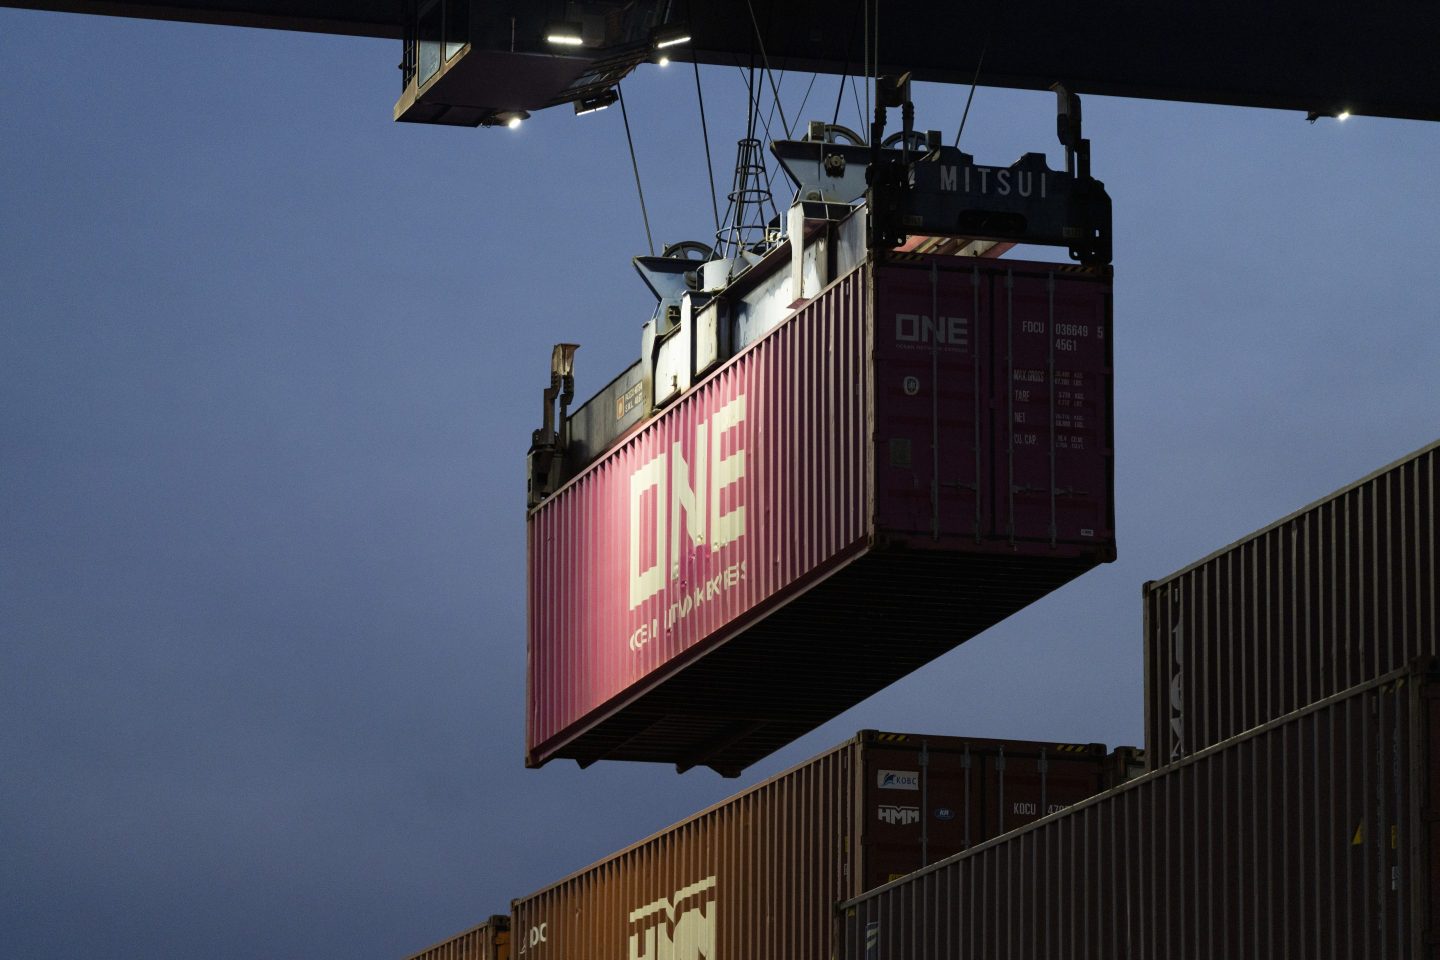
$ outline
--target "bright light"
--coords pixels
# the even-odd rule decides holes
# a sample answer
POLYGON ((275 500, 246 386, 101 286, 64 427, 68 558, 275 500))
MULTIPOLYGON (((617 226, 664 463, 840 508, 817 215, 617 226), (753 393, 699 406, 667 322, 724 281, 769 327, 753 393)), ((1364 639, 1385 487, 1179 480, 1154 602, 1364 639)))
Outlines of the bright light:
POLYGON ((494 114, 483 122, 485 126, 496 126, 503 125, 511 129, 517 129, 523 121, 529 117, 529 113, 523 110, 501 112, 494 114))
POLYGON ((669 65, 670 61, 669 57, 661 55, 657 62, 659 67, 665 67, 669 65))
POLYGON ((574 22, 552 22, 547 25, 545 38, 547 42, 554 45, 571 46, 583 46, 583 29, 580 23, 574 22))
POLYGON ((1337 116, 1337 120, 1342 121, 1342 122, 1346 120, 1351 116, 1350 111, 1346 110, 1340 112, 1337 116))
POLYGON ((687 25, 680 23, 670 23, 657 28, 652 33, 651 38, 654 45, 654 49, 659 50, 676 45, 690 42, 691 38, 687 25))
POLYGON ((575 101, 575 115, 582 115, 603 110, 618 100, 618 93, 613 88, 589 97, 575 101))

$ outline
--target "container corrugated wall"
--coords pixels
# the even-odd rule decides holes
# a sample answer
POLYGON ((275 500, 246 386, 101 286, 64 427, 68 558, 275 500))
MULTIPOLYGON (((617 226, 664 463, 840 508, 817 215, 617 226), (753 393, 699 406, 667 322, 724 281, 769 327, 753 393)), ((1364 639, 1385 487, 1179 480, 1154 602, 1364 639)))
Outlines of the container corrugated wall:
POLYGON ((1054 816, 851 901, 837 913, 844 960, 1020 960, 1067 958, 1151 960, 1212 960, 1223 957, 1432 958, 1440 954, 1435 868, 1440 862, 1435 823, 1440 804, 1440 697, 1435 679, 1401 671, 1185 759, 1054 816))
POLYGON ((491 917, 484 923, 447 939, 411 956, 408 960, 509 960, 510 952, 509 917, 501 915, 491 917))
POLYGON ((863 767, 858 773, 862 807, 854 841, 859 851, 859 882, 852 887, 854 893, 877 886, 1090 797, 1121 781, 1116 761, 1129 747, 1108 755, 1103 745, 944 737, 864 731, 859 735, 863 767))
POLYGON ((1107 786, 1115 762, 1102 745, 1015 741, 863 731, 852 740, 663 831, 512 905, 518 956, 536 960, 705 960, 721 957, 833 958, 833 905, 869 887, 1034 820, 1046 810, 1084 801, 1107 786))
POLYGON ((795 586, 835 564, 862 544, 869 532, 871 485, 866 348, 867 272, 860 269, 840 281, 821 298, 694 389, 636 435, 533 511, 528 526, 530 649, 526 756, 533 765, 551 757, 572 730, 646 680, 653 681, 707 641, 716 642, 795 586), (685 510, 671 513, 667 487, 684 484, 685 510))
POLYGON ((719 957, 829 957, 833 928, 827 907, 852 893, 856 799, 854 771, 857 747, 854 740, 647 839, 555 885, 513 903, 512 913, 518 956, 527 960, 698 960, 719 957))
POLYGON ((1440 621, 1437 605, 1440 558, 1437 554, 1437 466, 1440 444, 1433 444, 1160 581, 1145 585, 1146 733, 1150 763, 1163 764, 1344 689, 1400 667, 1416 656, 1440 653, 1440 621))
POLYGON ((529 666, 527 763, 535 767, 553 758, 641 760, 710 766, 731 775, 1114 555, 1110 273, 1062 265, 898 255, 891 261, 864 265, 841 279, 532 511, 529 522, 529 666))

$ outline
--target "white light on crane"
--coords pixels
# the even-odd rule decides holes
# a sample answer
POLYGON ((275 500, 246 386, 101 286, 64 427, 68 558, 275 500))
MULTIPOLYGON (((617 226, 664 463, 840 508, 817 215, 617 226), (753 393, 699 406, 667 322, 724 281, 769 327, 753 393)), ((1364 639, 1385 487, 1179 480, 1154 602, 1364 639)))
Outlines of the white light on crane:
POLYGON ((581 24, 577 22, 552 22, 547 25, 545 36, 547 42, 554 45, 567 46, 583 46, 583 30, 581 24))
POLYGON ((494 113, 480 123, 484 126, 491 127, 503 125, 510 129, 517 129, 524 120, 528 119, 530 115, 527 111, 521 110, 494 113))
POLYGON ((602 110, 615 103, 618 98, 618 93, 613 88, 595 95, 575 101, 574 109, 577 116, 595 112, 602 110))
POLYGON ((653 35, 653 42, 656 50, 664 49, 673 46, 690 42, 691 36, 687 27, 682 24, 669 24, 656 29, 653 35))
POLYGON ((1342 121, 1342 122, 1346 120, 1351 116, 1350 111, 1346 110, 1342 110, 1337 116, 1337 120, 1342 121))

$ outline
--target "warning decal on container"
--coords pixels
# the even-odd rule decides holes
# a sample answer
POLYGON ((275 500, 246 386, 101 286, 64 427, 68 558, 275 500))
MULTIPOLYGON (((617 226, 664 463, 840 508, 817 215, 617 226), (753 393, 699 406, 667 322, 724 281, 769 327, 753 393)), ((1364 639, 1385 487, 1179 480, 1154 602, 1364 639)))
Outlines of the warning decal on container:
POLYGON ((631 411, 640 405, 644 392, 644 382, 636 384, 616 399, 616 419, 621 420, 631 411))

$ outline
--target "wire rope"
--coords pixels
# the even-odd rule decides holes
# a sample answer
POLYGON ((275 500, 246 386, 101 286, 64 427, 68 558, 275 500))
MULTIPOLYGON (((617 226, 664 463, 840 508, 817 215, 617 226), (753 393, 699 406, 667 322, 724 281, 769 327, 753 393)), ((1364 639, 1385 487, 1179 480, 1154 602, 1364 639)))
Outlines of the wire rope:
POLYGON ((869 123, 870 109, 870 33, 869 4, 868 0, 862 0, 862 19, 864 34, 862 46, 863 56, 862 74, 865 78, 865 103, 861 118, 862 129, 869 123))
POLYGON ((986 35, 969 91, 959 127, 953 145, 958 147, 974 96, 990 39, 990 33, 987 29, 986 35))
MULTIPOLYGON (((861 107, 859 95, 856 86, 856 80, 853 74, 850 78, 850 88, 852 95, 859 117, 859 129, 863 131, 868 130, 868 121, 865 112, 861 107)), ((868 86, 866 99, 868 104, 868 86)), ((865 141, 867 144, 869 139, 867 135, 865 141)))
MULTIPOLYGON (((746 0, 748 9, 767 76, 777 104, 779 104, 779 96, 778 92, 763 41, 751 0, 746 0)), ((780 107, 780 116, 787 140, 791 135, 790 126, 786 118, 782 107, 780 107)))
MULTIPOLYGON (((742 82, 746 82, 749 108, 754 110, 754 117, 747 115, 747 120, 750 124, 747 130, 747 137, 753 136, 755 131, 752 120, 758 120, 761 128, 765 130, 766 140, 773 140, 769 118, 760 114, 760 108, 758 100, 759 94, 754 91, 753 85, 745 81, 746 71, 744 67, 739 67, 742 78, 742 82)), ((774 112, 772 107, 771 115, 774 112)))
MULTIPOLYGON (((780 102, 778 96, 772 98, 772 106, 764 124, 767 134, 767 139, 774 139, 770 135, 771 123, 773 122, 777 108, 780 102)), ((783 84, 785 77, 785 71, 781 70, 778 83, 778 87, 783 89, 783 84)), ((787 129, 786 133, 788 138, 789 134, 787 129)))
POLYGON ((797 122, 800 122, 800 118, 803 117, 803 112, 808 100, 810 94, 818 77, 818 71, 813 74, 810 82, 803 97, 799 108, 797 112, 797 122))
POLYGON ((720 219, 718 209, 718 195, 714 177, 712 158, 702 92, 698 67, 698 60, 692 60, 695 79, 706 159, 706 167, 710 185, 715 226, 716 233, 720 231, 720 219))
POLYGON ((838 119, 849 73, 850 62, 848 58, 853 44, 855 29, 855 23, 852 18, 850 33, 845 44, 846 56, 837 92, 837 97, 831 123, 832 127, 838 124, 838 119))
POLYGON ((620 103, 628 145, 644 223, 650 255, 654 256, 655 250, 640 175, 623 93, 623 86, 617 85, 616 89, 620 103))

